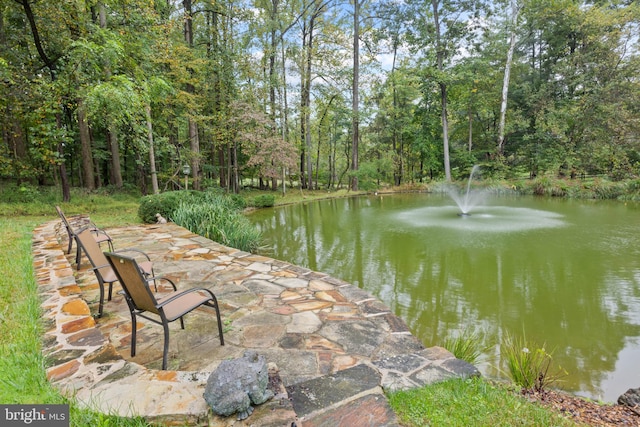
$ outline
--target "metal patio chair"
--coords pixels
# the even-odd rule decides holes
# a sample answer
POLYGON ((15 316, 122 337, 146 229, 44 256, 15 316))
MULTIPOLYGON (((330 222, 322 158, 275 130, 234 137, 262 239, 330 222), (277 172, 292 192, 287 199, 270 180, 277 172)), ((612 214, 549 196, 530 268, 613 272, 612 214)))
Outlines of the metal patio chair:
MULTIPOLYGON (((102 318, 104 302, 105 284, 109 285, 108 294, 108 302, 112 297, 112 291, 113 283, 118 281, 118 277, 113 270, 98 242, 95 240, 93 232, 90 226, 80 230, 75 234, 78 247, 82 249, 90 263, 99 283, 100 293, 98 316, 102 318)), ((139 265, 146 276, 154 276, 153 265, 148 255, 142 251, 132 248, 126 248, 114 252, 130 252, 135 253, 144 259, 139 265)), ((80 260, 78 260, 78 270, 80 265, 80 260)))
POLYGON ((170 283, 174 291, 157 299, 150 288, 149 283, 154 278, 145 276, 135 259, 115 253, 104 253, 116 274, 123 289, 130 311, 132 323, 131 356, 135 357, 136 345, 137 315, 154 323, 162 325, 164 332, 164 341, 162 370, 166 370, 167 365, 169 342, 169 323, 179 319, 183 330, 184 324, 183 316, 204 305, 215 309, 220 340, 220 344, 224 345, 223 333, 219 305, 215 296, 211 291, 205 288, 194 288, 178 291, 174 283, 167 278, 160 278, 156 280, 164 280, 170 283))
MULTIPOLYGON (((88 227, 92 232, 94 238, 99 245, 105 242, 107 242, 110 251, 114 250, 112 238, 104 230, 100 229, 93 223, 89 221, 85 224, 80 224, 72 225, 71 223, 59 206, 55 206, 56 210, 68 234, 68 244, 67 253, 69 254, 71 251, 73 243, 76 239, 76 229, 79 229, 88 227)), ((81 249, 79 245, 77 245, 76 256, 76 265, 78 269, 79 267, 81 256, 81 249)))

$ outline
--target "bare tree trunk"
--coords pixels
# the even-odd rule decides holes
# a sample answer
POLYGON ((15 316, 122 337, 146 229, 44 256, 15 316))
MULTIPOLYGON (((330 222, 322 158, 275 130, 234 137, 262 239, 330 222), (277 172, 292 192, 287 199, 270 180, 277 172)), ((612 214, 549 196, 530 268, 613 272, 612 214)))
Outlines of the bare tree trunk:
POLYGON ((469 107, 468 112, 468 152, 470 153, 472 152, 473 138, 473 116, 472 103, 469 107))
MULTIPOLYGON (((443 82, 439 82, 441 101, 441 118, 443 138, 444 167, 445 171, 445 177, 446 181, 451 181, 451 176, 449 150, 448 120, 447 113, 447 85, 443 82)), ((444 63, 445 48, 442 44, 441 37, 441 31, 439 17, 439 12, 438 8, 439 4, 439 0, 432 0, 433 13, 435 26, 436 36, 437 68, 441 73, 443 71, 444 63)))
POLYGON ((310 114, 310 103, 312 60, 313 52, 313 34, 315 18, 318 11, 316 10, 310 18, 308 40, 305 65, 306 69, 305 73, 306 77, 305 99, 305 109, 302 111, 305 116, 306 130, 305 137, 306 155, 307 177, 307 187, 313 190, 312 160, 312 144, 311 137, 310 114))
POLYGON ((155 161, 154 139, 153 136, 153 128, 151 116, 151 108, 148 103, 145 107, 147 125, 149 148, 149 157, 150 171, 152 184, 153 194, 158 194, 159 190, 157 177, 157 173, 155 161))
POLYGON ((309 49, 308 40, 309 35, 306 18, 302 28, 302 57, 300 69, 301 81, 301 103, 300 126, 301 149, 300 166, 300 180, 301 188, 310 188, 311 184, 311 176, 307 176, 306 166, 307 152, 307 140, 306 136, 309 131, 310 125, 306 122, 309 118, 308 110, 310 97, 309 90, 309 82, 310 76, 307 75, 306 58, 305 52, 309 49))
MULTIPOLYGON (((200 149, 197 123, 193 119, 193 114, 190 114, 188 118, 188 136, 192 154, 190 158, 191 168, 191 174, 193 181, 193 189, 200 190, 200 149)), ((192 7, 192 0, 183 0, 183 4, 185 12, 184 23, 184 39, 190 49, 193 47, 193 22, 192 18, 193 14, 192 7)), ((191 84, 187 84, 186 89, 187 93, 195 93, 195 89, 191 84)))
POLYGON ((196 191, 200 189, 200 173, 199 168, 200 164, 199 153, 200 150, 199 139, 197 124, 192 118, 188 118, 188 125, 189 137, 191 153, 192 153, 190 161, 191 165, 191 174, 193 181, 193 187, 196 191))
MULTIPOLYGON (((286 56, 284 43, 282 43, 281 53, 282 63, 282 86, 283 94, 282 99, 283 105, 283 109, 282 113, 283 117, 283 122, 282 137, 284 141, 288 141, 289 136, 288 119, 288 107, 286 77, 286 56)), ((285 192, 286 178, 286 171, 283 167, 283 178, 282 182, 283 188, 283 196, 285 192)))
POLYGON ((82 99, 78 99, 77 104, 77 115, 81 148, 81 159, 83 184, 86 189, 91 190, 95 190, 95 180, 93 158, 92 153, 90 132, 88 123, 86 119, 86 111, 82 99))
POLYGON ((354 23, 353 46, 353 74, 352 97, 352 141, 351 164, 350 168, 353 175, 351 179, 350 188, 354 191, 358 191, 358 178, 356 174, 359 168, 359 158, 358 154, 359 146, 359 31, 360 0, 354 0, 354 23))
POLYGON ((497 153, 499 158, 502 158, 504 149, 504 137, 506 118, 508 92, 510 77, 510 71, 513 59, 513 55, 516 43, 516 34, 517 20, 519 12, 519 7, 516 0, 511 0, 511 7, 512 11, 509 48, 507 54, 501 99, 500 117, 499 124, 497 153))
MULTIPOLYGON (((113 119, 109 119, 107 129, 107 134, 111 156, 111 160, 110 183, 117 188, 121 188, 123 186, 123 182, 121 170, 121 166, 117 130, 117 126, 113 119)), ((104 5, 101 1, 99 4, 99 22, 100 28, 106 28, 106 10, 104 5)), ((107 66, 105 69, 105 76, 108 80, 111 76, 111 69, 107 66)))
POLYGON ((119 144, 117 136, 117 133, 113 130, 115 126, 110 123, 107 133, 109 144, 110 151, 111 155, 111 164, 110 181, 115 187, 120 188, 123 186, 123 182, 122 178, 120 158, 119 151, 119 144))

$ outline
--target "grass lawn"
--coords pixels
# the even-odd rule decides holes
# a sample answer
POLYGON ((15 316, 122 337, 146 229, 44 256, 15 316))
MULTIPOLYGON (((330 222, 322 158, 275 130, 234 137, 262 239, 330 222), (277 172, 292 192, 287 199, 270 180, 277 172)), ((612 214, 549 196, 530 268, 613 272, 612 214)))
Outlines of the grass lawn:
POLYGON ((526 426, 576 426, 574 422, 563 417, 536 404, 530 403, 515 390, 503 385, 493 384, 482 378, 448 380, 423 388, 389 394, 390 404, 404 427, 446 426, 480 426, 503 427, 526 426))
MULTIPOLYGON (((79 407, 59 394, 46 380, 44 359, 41 350, 42 325, 40 321, 40 304, 32 265, 31 246, 32 231, 36 225, 58 218, 53 203, 33 203, 24 204, 0 204, 0 311, 0 402, 5 404, 70 403, 71 426, 147 426, 143 420, 122 418, 93 412, 79 407)), ((511 390, 493 385, 482 379, 451 381, 417 390, 395 394, 389 398, 404 426, 567 426, 574 424, 539 406, 528 402, 511 390)), ((138 198, 131 196, 75 196, 73 203, 59 205, 68 216, 79 213, 88 213, 92 221, 104 228, 139 223, 137 216, 138 198)), ((325 192, 305 193, 291 191, 286 197, 276 197, 276 204, 296 203, 319 198, 354 195, 348 192, 330 195, 325 192)))

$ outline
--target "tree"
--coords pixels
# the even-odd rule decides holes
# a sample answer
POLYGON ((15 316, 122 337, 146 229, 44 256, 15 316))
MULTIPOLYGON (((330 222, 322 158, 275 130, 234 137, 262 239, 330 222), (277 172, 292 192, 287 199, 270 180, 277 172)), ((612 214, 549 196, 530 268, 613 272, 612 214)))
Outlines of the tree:
MULTIPOLYGON (((46 52, 40 36, 39 28, 36 23, 35 15, 28 0, 16 0, 22 7, 29 25, 35 46, 39 56, 44 65, 49 71, 50 77, 52 82, 56 80, 56 75, 58 66, 57 62, 61 55, 55 52, 53 57, 46 52)), ((65 165, 63 160, 58 163, 59 178, 62 185, 63 201, 68 202, 70 199, 70 189, 65 165)), ((58 133, 57 149, 59 157, 64 159, 64 144, 59 131, 58 133)), ((56 124, 58 131, 62 130, 62 113, 60 110, 56 115, 56 124)))
POLYGON ((498 135, 498 143, 497 152, 499 157, 503 156, 504 135, 507 107, 508 92, 510 79, 510 74, 516 42, 517 27, 518 15, 521 7, 518 3, 518 0, 510 0, 511 10, 509 37, 509 46, 506 59, 501 97, 500 112, 498 135))
POLYGON ((352 131, 351 164, 350 168, 352 174, 350 186, 351 190, 358 191, 358 180, 357 173, 359 166, 359 143, 360 135, 359 130, 360 121, 359 102, 360 56, 360 9, 362 4, 362 0, 353 0, 354 9, 353 16, 353 72, 352 95, 352 131))

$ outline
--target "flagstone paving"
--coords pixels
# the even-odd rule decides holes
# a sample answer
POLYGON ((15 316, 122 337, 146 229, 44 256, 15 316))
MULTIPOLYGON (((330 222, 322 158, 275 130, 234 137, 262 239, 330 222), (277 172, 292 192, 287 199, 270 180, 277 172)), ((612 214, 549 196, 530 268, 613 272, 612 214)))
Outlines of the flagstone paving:
MULTIPOLYGON (((213 309, 201 308, 186 316, 184 331, 176 323, 171 325, 168 371, 161 371, 163 341, 162 328, 150 322, 138 322, 136 357, 130 355, 131 319, 119 286, 115 286, 112 300, 106 303, 103 318, 96 318, 99 285, 84 256, 78 269, 75 263, 75 247, 71 254, 63 253, 67 246, 66 233, 57 220, 35 228, 33 238, 34 265, 42 299, 43 319, 45 323, 44 350, 48 362, 47 377, 54 386, 94 410, 126 416, 138 415, 165 425, 246 426, 393 426, 399 424, 386 399, 384 392, 415 387, 456 376, 479 375, 477 369, 440 347, 425 348, 410 332, 405 323, 368 292, 334 277, 270 258, 236 250, 211 241, 174 224, 140 225, 108 230, 117 249, 134 248, 147 252, 154 264, 155 274, 174 280, 178 288, 206 287, 215 293, 221 306, 225 345, 221 347, 213 309), (270 384, 277 396, 257 408, 246 421, 219 417, 211 412, 203 398, 204 386, 209 375, 223 360, 240 357, 249 348, 265 356, 270 366, 270 384)), ((159 293, 167 290, 164 281, 159 281, 159 293)))

